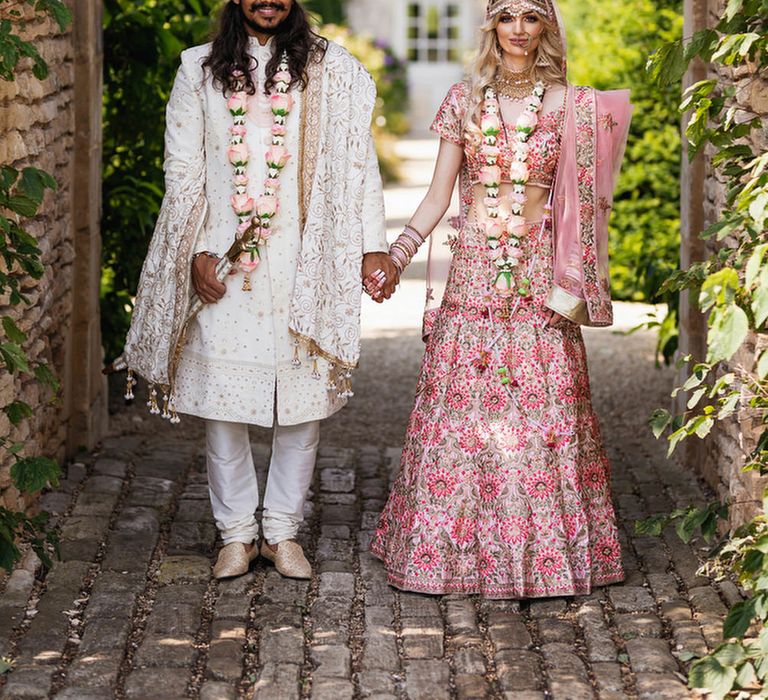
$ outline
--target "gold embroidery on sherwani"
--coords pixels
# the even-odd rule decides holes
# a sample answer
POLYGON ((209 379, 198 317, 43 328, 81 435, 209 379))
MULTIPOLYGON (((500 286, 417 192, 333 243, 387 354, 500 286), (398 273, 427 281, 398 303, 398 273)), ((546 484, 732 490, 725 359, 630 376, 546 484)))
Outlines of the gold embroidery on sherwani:
POLYGON ((305 226, 317 167, 317 158, 319 143, 321 102, 325 61, 311 61, 307 68, 308 82, 303 101, 300 142, 301 156, 301 171, 299 175, 299 189, 301 218, 300 223, 302 234, 305 226))

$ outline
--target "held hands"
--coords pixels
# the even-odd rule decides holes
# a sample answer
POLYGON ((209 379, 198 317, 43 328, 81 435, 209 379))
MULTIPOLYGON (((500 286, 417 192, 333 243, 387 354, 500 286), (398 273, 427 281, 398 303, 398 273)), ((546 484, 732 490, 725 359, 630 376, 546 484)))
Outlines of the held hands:
POLYGON ((199 255, 193 259, 191 271, 193 287, 200 298, 204 303, 215 303, 223 297, 226 291, 226 286, 216 278, 216 269, 219 259, 205 255, 199 255))
POLYGON ((399 281, 399 274, 388 253, 382 252, 364 254, 362 268, 362 276, 364 289, 376 303, 381 303, 392 296, 399 281))
POLYGON ((556 312, 546 308, 545 317, 545 326, 551 327, 555 327, 559 325, 564 319, 564 317, 556 312))

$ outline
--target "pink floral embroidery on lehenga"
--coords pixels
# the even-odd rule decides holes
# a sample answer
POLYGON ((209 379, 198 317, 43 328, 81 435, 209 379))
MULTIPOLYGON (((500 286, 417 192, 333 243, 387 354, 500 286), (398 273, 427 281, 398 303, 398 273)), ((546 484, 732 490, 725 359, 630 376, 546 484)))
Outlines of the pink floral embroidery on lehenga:
POLYGON ((556 328, 543 327, 544 300, 551 284, 551 226, 531 223, 524 245, 523 269, 531 268, 531 297, 522 300, 509 319, 504 312, 505 302, 489 295, 491 273, 484 250, 484 231, 469 224, 459 233, 445 296, 427 345, 402 456, 401 466, 372 543, 372 552, 384 561, 389 582, 400 589, 431 593, 478 593, 489 598, 519 598, 589 594, 593 586, 622 581, 621 555, 609 489, 609 468, 591 401, 584 344, 579 326, 566 321, 556 328), (508 367, 511 391, 503 388, 496 371, 501 366, 508 367), (500 334, 487 360, 481 352, 500 334))

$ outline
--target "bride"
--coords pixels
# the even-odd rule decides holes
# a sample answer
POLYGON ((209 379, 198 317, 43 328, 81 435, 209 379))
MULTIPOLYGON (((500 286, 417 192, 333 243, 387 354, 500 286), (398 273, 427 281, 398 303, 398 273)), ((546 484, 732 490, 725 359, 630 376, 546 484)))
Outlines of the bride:
MULTIPOLYGON (((519 598, 589 594, 593 586, 622 581, 621 556, 609 487, 609 467, 591 401, 585 351, 580 325, 609 325, 612 321, 607 264, 607 224, 615 180, 625 145, 631 111, 627 91, 602 92, 567 84, 564 27, 554 0, 490 0, 478 54, 469 78, 451 87, 431 127, 442 139, 430 190, 389 253, 401 272, 445 213, 458 175, 461 203, 457 234, 450 239, 452 260, 442 301, 433 299, 425 317, 426 348, 402 456, 401 466, 372 543, 372 552, 384 562, 389 582, 400 589, 430 593, 478 593, 489 598, 519 598)), ((430 296, 441 286, 430 272, 430 296)))

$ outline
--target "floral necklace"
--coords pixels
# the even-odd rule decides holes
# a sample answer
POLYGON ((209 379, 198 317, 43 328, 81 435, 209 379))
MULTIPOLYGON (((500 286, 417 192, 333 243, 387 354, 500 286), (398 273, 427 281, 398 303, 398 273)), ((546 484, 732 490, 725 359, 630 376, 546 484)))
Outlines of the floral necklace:
POLYGON ((269 93, 271 111, 273 116, 272 135, 272 144, 265 155, 268 172, 264 184, 263 194, 255 199, 247 194, 249 180, 246 173, 249 155, 246 139, 246 115, 248 111, 248 96, 245 90, 246 82, 242 71, 236 70, 232 72, 233 93, 226 102, 233 119, 228 157, 234 172, 233 180, 235 193, 231 198, 231 205, 238 218, 236 238, 240 238, 254 224, 257 231, 246 245, 238 261, 238 267, 244 272, 243 291, 251 291, 250 274, 257 268, 260 261, 260 248, 274 233, 270 222, 279 210, 279 175, 291 156, 285 147, 286 121, 294 103, 292 97, 288 92, 291 81, 287 52, 283 52, 274 80, 274 90, 269 93))
POLYGON ((527 164, 528 150, 527 140, 536 127, 545 91, 545 84, 541 80, 535 84, 532 93, 524 100, 524 111, 517 119, 515 127, 515 155, 508 174, 513 186, 513 191, 509 198, 511 214, 502 214, 499 209, 500 201, 499 197, 502 173, 497 163, 500 153, 497 141, 502 128, 500 105, 495 90, 490 86, 486 88, 481 128, 484 139, 481 151, 487 162, 481 170, 480 178, 486 192, 484 200, 489 219, 486 223, 486 235, 489 257, 495 268, 493 286, 496 293, 502 296, 510 296, 516 292, 525 298, 530 292, 530 278, 524 277, 515 283, 514 273, 522 254, 520 243, 527 231, 523 213, 526 201, 525 186, 529 176, 527 164))

